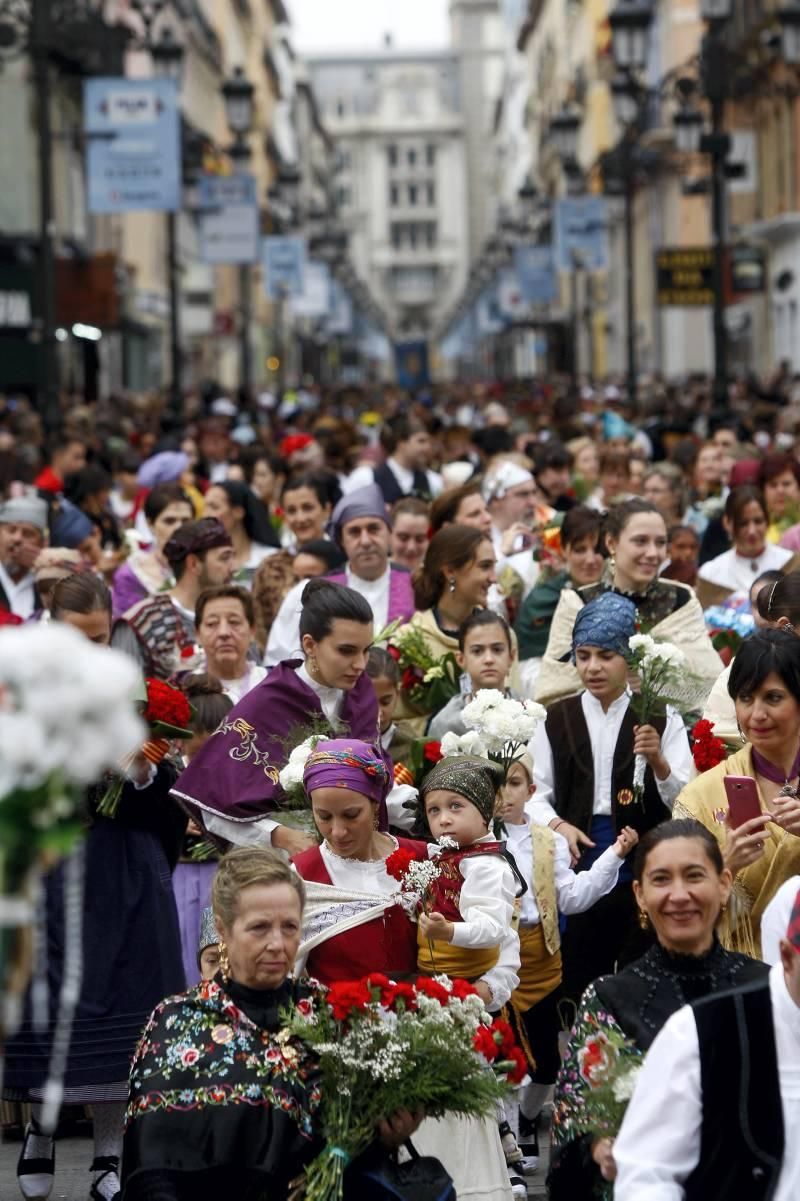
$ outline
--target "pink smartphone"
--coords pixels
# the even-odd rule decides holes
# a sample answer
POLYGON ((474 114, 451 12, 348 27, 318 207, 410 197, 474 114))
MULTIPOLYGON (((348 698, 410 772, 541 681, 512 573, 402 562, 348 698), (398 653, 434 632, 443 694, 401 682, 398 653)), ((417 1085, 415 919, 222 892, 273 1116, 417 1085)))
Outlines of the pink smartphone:
POLYGON ((762 815, 761 805, 755 780, 750 777, 729 775, 724 778, 724 785, 729 805, 730 824, 736 829, 747 821, 762 815))

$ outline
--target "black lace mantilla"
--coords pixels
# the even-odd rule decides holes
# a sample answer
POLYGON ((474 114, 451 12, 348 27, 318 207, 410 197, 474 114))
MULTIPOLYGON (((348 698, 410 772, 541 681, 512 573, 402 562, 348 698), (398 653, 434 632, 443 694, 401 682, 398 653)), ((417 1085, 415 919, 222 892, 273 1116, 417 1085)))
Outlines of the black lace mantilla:
POLYGON ((642 594, 629 593, 614 587, 608 579, 604 579, 595 584, 585 586, 577 590, 583 602, 587 603, 608 591, 613 591, 620 595, 625 596, 636 604, 639 617, 645 631, 665 619, 688 602, 692 594, 690 590, 673 582, 656 578, 642 594))

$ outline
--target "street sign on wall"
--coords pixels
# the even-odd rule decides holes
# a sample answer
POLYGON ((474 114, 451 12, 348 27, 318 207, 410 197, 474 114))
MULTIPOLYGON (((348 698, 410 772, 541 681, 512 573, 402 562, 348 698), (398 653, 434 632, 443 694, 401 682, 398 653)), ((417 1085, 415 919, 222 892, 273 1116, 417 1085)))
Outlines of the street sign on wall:
POLYGON ((303 291, 298 295, 293 297, 291 302, 292 312, 297 316, 313 318, 325 316, 331 308, 331 276, 330 269, 326 263, 309 260, 305 266, 303 291))
POLYGON ((276 237, 272 236, 262 239, 262 259, 264 274, 264 285, 267 297, 271 300, 295 297, 303 294, 306 257, 306 241, 300 237, 276 237))
POLYGON ((658 304, 662 306, 700 307, 713 305, 714 299, 713 277, 714 253, 712 248, 704 247, 663 249, 656 252, 656 279, 658 304))
POLYGON ((557 269, 568 274, 577 268, 589 271, 605 271, 609 266, 607 205, 604 197, 590 195, 560 198, 554 206, 555 249, 557 269))
POLYGON ((514 261, 516 274, 522 296, 529 303, 547 304, 552 303, 557 299, 558 291, 553 250, 552 245, 536 246, 521 245, 516 247, 514 253, 514 261))
POLYGON ((177 82, 166 79, 93 78, 84 84, 84 125, 87 147, 88 208, 91 213, 119 213, 133 211, 178 211, 181 206, 181 143, 177 82))
POLYGON ((201 176, 198 191, 201 257, 204 262, 210 264, 253 264, 259 262, 260 224, 256 179, 252 174, 243 173, 227 176, 210 174, 201 176))

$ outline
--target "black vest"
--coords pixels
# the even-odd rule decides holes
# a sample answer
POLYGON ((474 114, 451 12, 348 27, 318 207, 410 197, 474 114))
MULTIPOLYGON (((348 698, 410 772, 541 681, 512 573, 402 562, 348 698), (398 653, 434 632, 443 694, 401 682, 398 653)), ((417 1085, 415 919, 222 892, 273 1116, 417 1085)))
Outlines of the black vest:
POLYGON ((385 463, 374 469, 374 481, 379 486, 388 505, 392 505, 409 495, 428 501, 432 500, 427 475, 424 471, 414 470, 412 489, 410 493, 404 492, 390 467, 385 463))
MULTIPOLYGON (((579 695, 559 701, 549 709, 545 727, 552 751, 554 772, 554 807, 559 816, 588 835, 593 815, 594 775, 591 741, 579 695)), ((624 716, 614 754, 612 774, 611 806, 615 832, 627 824, 642 834, 670 817, 670 812, 661 799, 652 770, 648 765, 645 774, 643 803, 619 804, 619 797, 632 789, 634 762, 633 748, 634 728, 639 723, 629 706, 624 716)), ((665 727, 665 718, 653 718, 651 723, 661 736, 665 727)))
POLYGON ((768 1201, 774 1194, 780 1174, 784 1145, 784 1130, 769 980, 698 1001, 693 1006, 698 1034, 703 1108, 700 1161, 685 1183, 685 1201, 768 1201))

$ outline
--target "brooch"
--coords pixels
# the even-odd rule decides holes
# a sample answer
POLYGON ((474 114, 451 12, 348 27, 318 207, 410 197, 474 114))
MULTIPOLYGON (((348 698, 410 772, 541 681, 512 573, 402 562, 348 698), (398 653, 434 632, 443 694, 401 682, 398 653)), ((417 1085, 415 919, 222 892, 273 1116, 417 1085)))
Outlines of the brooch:
POLYGON ((632 790, 627 788, 619 791, 617 795, 617 803, 622 806, 628 806, 634 801, 634 794, 632 790))
POLYGON ((215 1026, 211 1033, 212 1041, 220 1045, 224 1045, 230 1042, 234 1037, 234 1031, 230 1026, 222 1024, 215 1026))

